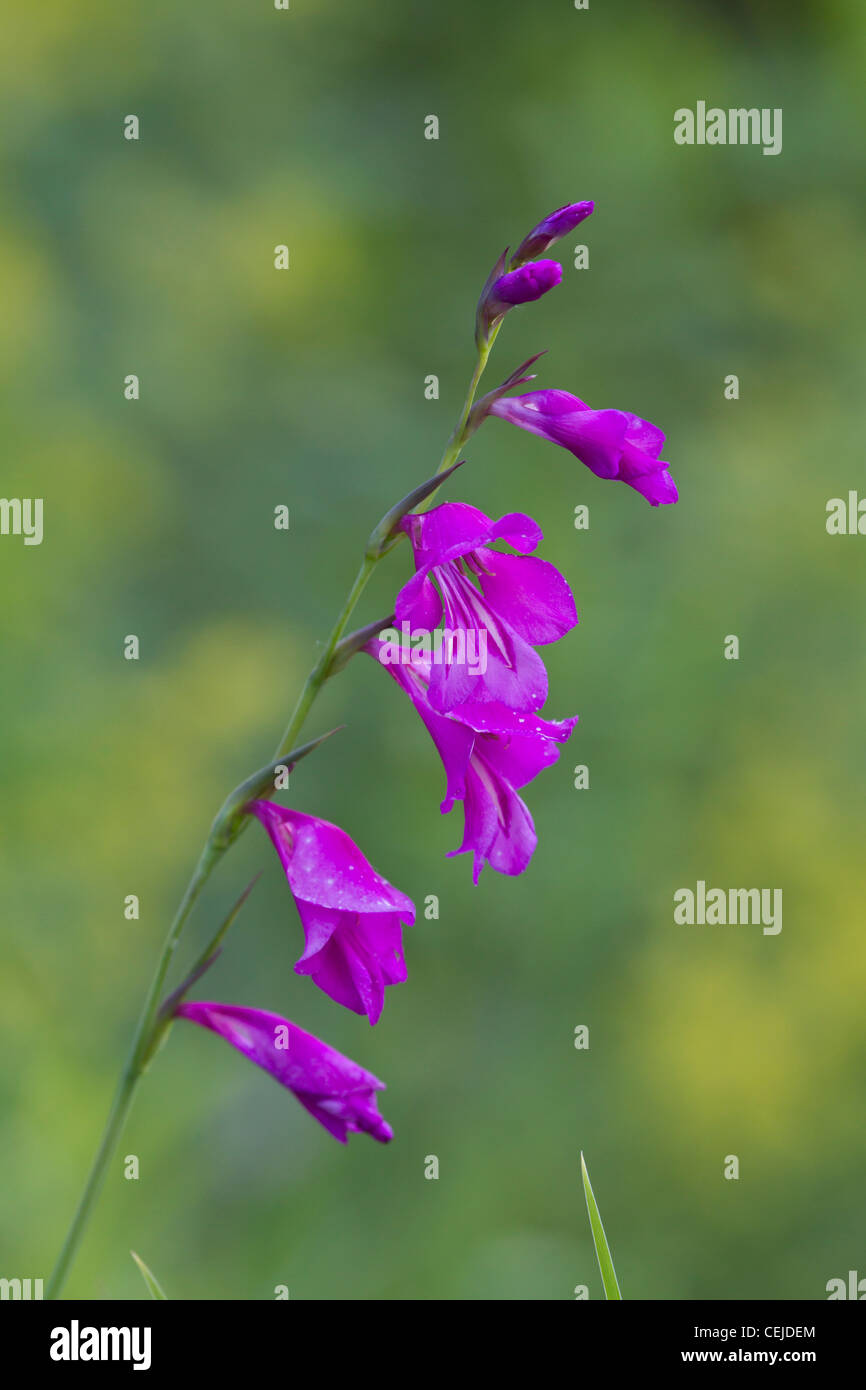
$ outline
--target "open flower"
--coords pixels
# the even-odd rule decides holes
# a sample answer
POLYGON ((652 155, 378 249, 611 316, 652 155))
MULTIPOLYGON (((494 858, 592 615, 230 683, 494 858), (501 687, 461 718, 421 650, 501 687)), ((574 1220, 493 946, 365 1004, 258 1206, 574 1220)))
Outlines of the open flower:
POLYGON ((246 808, 262 822, 277 851, 297 906, 305 935, 306 947, 295 968, 297 974, 310 975, 319 987, 337 1002, 376 1023, 382 1011, 385 986, 405 981, 407 975, 402 946, 402 924, 411 925, 416 917, 413 903, 375 871, 349 836, 335 824, 259 799, 246 808))
POLYGON ((563 390, 542 390, 496 400, 489 406, 489 412, 567 449, 600 478, 620 479, 640 493, 654 506, 677 502, 678 493, 667 463, 659 457, 666 436, 656 426, 634 414, 614 409, 593 410, 578 398, 563 390))
POLYGON ((568 740, 577 718, 550 722, 530 713, 522 714, 495 702, 462 706, 456 715, 438 713, 428 700, 432 662, 408 648, 397 663, 385 649, 389 644, 374 638, 364 649, 383 665, 411 699, 441 757, 446 777, 446 793, 440 809, 446 815, 458 800, 464 803, 465 824, 462 845, 450 855, 473 852, 473 881, 477 883, 485 862, 500 873, 515 876, 525 871, 538 843, 532 816, 517 791, 559 758, 559 744, 568 740))
POLYGON ((400 524, 412 543, 416 572, 396 597, 395 621, 432 632, 444 617, 445 633, 430 677, 429 702, 439 712, 458 712, 462 705, 493 702, 518 711, 539 710, 547 698, 548 682, 544 663, 533 647, 558 640, 578 622, 574 601, 566 580, 552 564, 525 553, 534 550, 543 536, 534 520, 517 512, 493 521, 475 507, 460 503, 445 503, 425 513, 407 515, 400 524), (502 539, 522 554, 513 555, 490 549, 490 545, 502 539))
POLYGON ((340 1142, 347 1142, 348 1133, 368 1133, 380 1142, 389 1142, 394 1132, 378 1113, 375 1092, 386 1088, 382 1081, 328 1045, 281 1016, 261 1010, 212 1002, 185 1001, 178 1007, 176 1014, 216 1033, 292 1092, 304 1107, 340 1142))
POLYGON ((525 237, 512 258, 512 266, 519 266, 544 255, 553 244, 568 233, 593 212, 594 204, 591 200, 565 205, 546 217, 525 237))

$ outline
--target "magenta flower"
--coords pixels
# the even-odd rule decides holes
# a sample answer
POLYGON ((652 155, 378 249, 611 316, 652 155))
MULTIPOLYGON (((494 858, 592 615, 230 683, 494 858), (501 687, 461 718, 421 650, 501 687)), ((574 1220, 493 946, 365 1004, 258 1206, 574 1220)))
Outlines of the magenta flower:
POLYGON ((298 909, 305 935, 305 950, 295 966, 296 973, 311 976, 318 987, 337 1002, 376 1023, 382 1012, 385 986, 406 981, 407 975, 403 954, 401 923, 411 925, 416 917, 412 902, 377 873, 348 835, 335 824, 259 799, 246 808, 262 822, 277 850, 298 909))
POLYGON ((678 493, 667 463, 659 457, 666 436, 656 426, 631 413, 613 409, 595 411, 575 396, 561 390, 542 390, 493 401, 488 412, 567 449, 600 478, 620 479, 640 493, 654 506, 677 502, 678 493))
POLYGON ((186 1001, 176 1010, 176 1016, 186 1018, 216 1033, 292 1092, 304 1107, 340 1142, 347 1143, 347 1134, 366 1132, 382 1143, 393 1139, 393 1130, 378 1113, 375 1092, 386 1088, 384 1083, 345 1056, 285 1018, 262 1010, 211 1002, 186 1001))
POLYGON ((387 642, 373 639, 364 649, 383 665, 411 699, 441 757, 446 777, 446 793, 440 809, 446 815, 458 800, 464 802, 464 836, 460 847, 448 856, 473 852, 473 880, 476 884, 486 862, 499 873, 515 876, 525 871, 538 843, 532 818, 518 791, 560 756, 557 745, 567 741, 578 718, 550 722, 532 714, 521 714, 498 703, 463 705, 456 715, 443 715, 433 708, 429 699, 431 662, 406 648, 402 660, 394 661, 387 642))
POLYGON ((398 594, 395 605, 395 621, 432 632, 444 617, 445 629, 431 669, 429 696, 431 707, 441 712, 457 712, 462 705, 494 702, 518 711, 539 710, 547 698, 547 670, 533 647, 556 641, 578 623, 574 600, 566 580, 552 564, 525 553, 535 549, 543 535, 532 518, 516 512, 494 521, 469 504, 445 503, 425 513, 407 515, 400 524, 411 540, 417 572, 398 594), (522 553, 513 555, 489 548, 500 539, 522 553))
POLYGON ((519 246, 512 260, 512 266, 519 266, 544 255, 553 244, 571 231, 594 211, 594 201, 584 201, 570 204, 558 209, 540 222, 527 236, 519 246))

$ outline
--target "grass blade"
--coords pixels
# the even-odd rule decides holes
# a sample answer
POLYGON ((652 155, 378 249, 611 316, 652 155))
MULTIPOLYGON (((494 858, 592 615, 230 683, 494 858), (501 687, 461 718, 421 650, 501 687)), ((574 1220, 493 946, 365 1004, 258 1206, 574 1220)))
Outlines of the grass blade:
POLYGON ((143 1279, 150 1293, 151 1298, 155 1300, 163 1300, 168 1301, 167 1296, 156 1278, 148 1267, 135 1251, 130 1250, 130 1253, 141 1273, 143 1279))
POLYGON ((598 1262, 606 1298, 610 1300, 621 1300, 622 1298, 612 1258, 582 1152, 581 1153, 581 1169, 587 1208, 598 1262))

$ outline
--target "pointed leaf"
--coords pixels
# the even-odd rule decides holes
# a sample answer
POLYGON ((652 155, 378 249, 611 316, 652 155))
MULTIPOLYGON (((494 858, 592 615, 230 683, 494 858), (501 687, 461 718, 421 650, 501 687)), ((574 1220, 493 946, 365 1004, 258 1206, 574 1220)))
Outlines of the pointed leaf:
POLYGON ((460 460, 447 469, 432 476, 410 492, 389 510, 371 534, 367 546, 367 555, 374 558, 380 558, 402 538, 402 533, 399 529, 399 524, 405 516, 411 512, 440 488, 451 474, 462 465, 464 461, 460 460))
POLYGON ((247 816, 245 809, 247 803, 256 799, 273 786, 274 773, 280 768, 285 767, 291 772, 299 761, 317 748, 345 726, 337 727, 299 747, 277 757, 269 764, 255 772, 229 794, 213 822, 210 840, 214 847, 224 850, 236 839, 247 816))
POLYGON ((622 1298, 610 1251, 582 1152, 581 1153, 581 1169, 586 1202, 598 1263, 607 1300, 621 1300, 622 1298))
POLYGON ((223 940, 261 875, 261 870, 254 877, 240 895, 224 919, 210 943, 191 972, 174 992, 166 998, 160 1010, 160 1018, 173 1017, 178 1006, 192 987, 213 964, 221 952, 223 940))
POLYGON ((511 390, 536 378, 534 373, 528 373, 528 369, 545 354, 546 349, 529 358, 511 373, 508 378, 477 401, 471 409, 464 434, 467 438, 476 431, 488 414, 492 405, 511 390))
POLYGON ((150 1293, 151 1299, 168 1301, 167 1296, 153 1273, 135 1251, 131 1250, 130 1253, 135 1262, 150 1293))
POLYGON ((393 626, 396 617, 393 612, 384 617, 355 631, 340 641, 334 651, 327 673, 329 678, 340 671, 357 652, 363 649, 370 640, 378 636, 380 632, 393 626))

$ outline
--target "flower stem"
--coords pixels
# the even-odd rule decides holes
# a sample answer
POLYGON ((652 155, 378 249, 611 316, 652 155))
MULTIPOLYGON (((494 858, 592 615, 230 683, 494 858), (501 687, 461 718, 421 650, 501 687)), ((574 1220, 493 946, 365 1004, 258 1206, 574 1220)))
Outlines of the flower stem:
POLYGON ((289 722, 277 747, 274 758, 278 759, 292 748, 316 697, 328 677, 330 664, 337 646, 345 631, 352 613, 380 557, 367 553, 364 557, 349 594, 331 632, 321 656, 307 678, 289 722))
MULTIPOLYGON (((45 1299, 58 1298, 104 1181, 106 1172, 132 1104, 137 1086, 150 1063, 166 1028, 159 1016, 160 1000, 170 965, 187 920, 211 872, 250 821, 243 813, 243 804, 262 790, 261 786, 250 788, 255 776, 233 792, 215 820, 168 933, 141 1014, 101 1140, 84 1189, 59 1256, 46 1287, 45 1299)), ((357 574, 321 654, 305 682, 287 726, 276 748, 274 764, 291 752, 315 700, 329 676, 334 654, 357 604, 378 561, 388 549, 366 552, 357 574)), ((475 394, 500 326, 494 325, 486 342, 479 345, 476 365, 460 417, 448 443, 437 473, 445 472, 454 463, 467 436, 466 429, 475 394)))
POLYGON ((202 853, 170 928, 148 992, 100 1144, 83 1192, 56 1264, 45 1290, 45 1299, 57 1299, 103 1183, 107 1168, 129 1112, 138 1082, 146 1069, 145 1057, 163 984, 183 927, 218 857, 207 845, 202 853))
MULTIPOLYGON (((58 1297, 104 1181, 107 1169, 131 1106, 137 1086, 153 1055, 154 1032, 159 1027, 158 1010, 167 974, 186 922, 204 886, 217 863, 249 822, 248 816, 236 816, 227 826, 219 815, 215 821, 169 930, 151 982, 99 1147, 70 1227, 45 1292, 46 1300, 58 1297)), ((335 650, 379 557, 366 555, 319 659, 307 678, 287 727, 277 747, 274 761, 286 756, 290 751, 322 686, 328 678, 328 670, 335 650)))
POLYGON ((459 420, 446 446, 437 472, 442 472, 449 468, 457 459, 459 453, 468 436, 466 430, 471 410, 479 384, 501 325, 501 321, 491 328, 488 338, 477 346, 477 360, 459 420))
POLYGON ((117 1090, 99 1148, 67 1235, 44 1293, 45 1300, 52 1300, 58 1297, 88 1221, 93 1206, 100 1192, 108 1164, 115 1148, 131 1105, 137 1078, 125 1071, 117 1090))

